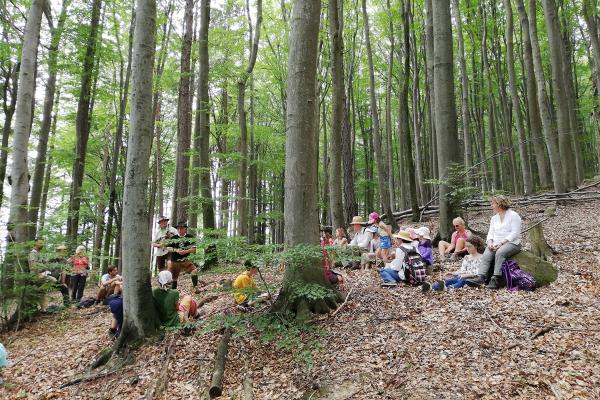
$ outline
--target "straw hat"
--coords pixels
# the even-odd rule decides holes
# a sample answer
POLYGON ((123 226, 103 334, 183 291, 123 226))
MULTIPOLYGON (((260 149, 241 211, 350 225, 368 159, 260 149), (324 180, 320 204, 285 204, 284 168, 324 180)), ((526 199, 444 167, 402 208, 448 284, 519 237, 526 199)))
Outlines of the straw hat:
POLYGON ((398 233, 393 235, 393 237, 404 241, 411 242, 412 242, 412 240, 409 232, 407 231, 399 231, 398 233))
POLYGON ((364 225, 364 219, 360 216, 354 216, 350 225, 364 225))

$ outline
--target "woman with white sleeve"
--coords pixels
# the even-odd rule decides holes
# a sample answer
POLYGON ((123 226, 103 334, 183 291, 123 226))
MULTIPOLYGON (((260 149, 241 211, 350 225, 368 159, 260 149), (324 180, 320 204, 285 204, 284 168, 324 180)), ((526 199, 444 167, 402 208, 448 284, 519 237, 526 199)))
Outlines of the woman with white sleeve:
POLYGON ((466 281, 472 285, 483 285, 491 275, 487 288, 492 289, 499 289, 505 285, 504 279, 501 268, 504 261, 508 258, 518 253, 521 249, 521 218, 518 213, 510 209, 510 199, 502 195, 498 195, 491 198, 491 206, 492 210, 495 214, 491 219, 487 239, 487 246, 483 254, 477 278, 466 281))

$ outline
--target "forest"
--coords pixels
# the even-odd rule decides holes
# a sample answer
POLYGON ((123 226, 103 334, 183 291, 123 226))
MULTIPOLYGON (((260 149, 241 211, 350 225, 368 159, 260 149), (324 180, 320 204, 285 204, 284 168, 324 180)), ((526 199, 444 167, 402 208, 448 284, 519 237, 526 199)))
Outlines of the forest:
POLYGON ((503 398, 595 398, 599 397, 600 231, 600 101, 600 7, 597 0, 135 0, 0 0, 0 96, 3 112, 0 151, 0 396, 31 398, 231 398, 248 399, 503 398), (166 323, 158 297, 176 293, 173 324, 166 323), (531 288, 511 277, 507 262, 533 281, 531 288), (44 354, 31 382, 26 377, 39 352, 44 354), (474 256, 479 266, 463 277, 459 272, 474 256), (420 249, 428 241, 428 256, 420 249))

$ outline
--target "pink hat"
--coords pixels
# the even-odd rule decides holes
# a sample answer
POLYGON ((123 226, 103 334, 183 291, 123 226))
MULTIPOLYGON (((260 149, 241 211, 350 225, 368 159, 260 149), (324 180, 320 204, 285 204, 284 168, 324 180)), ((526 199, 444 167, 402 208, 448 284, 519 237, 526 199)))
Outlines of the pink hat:
POLYGON ((380 215, 378 213, 374 212, 373 211, 370 215, 369 213, 369 219, 368 224, 372 224, 375 223, 375 220, 380 218, 380 215))

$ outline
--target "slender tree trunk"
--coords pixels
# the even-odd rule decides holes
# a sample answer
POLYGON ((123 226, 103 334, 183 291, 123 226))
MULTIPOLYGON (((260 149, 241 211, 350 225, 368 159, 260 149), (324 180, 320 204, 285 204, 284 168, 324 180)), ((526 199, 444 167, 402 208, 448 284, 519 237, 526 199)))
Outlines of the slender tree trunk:
POLYGON ((548 188, 552 184, 550 168, 547 161, 540 111, 537 99, 537 87, 532 56, 532 49, 530 37, 529 24, 527 14, 522 0, 516 0, 521 24, 523 45, 523 59, 525 67, 524 71, 527 94, 527 103, 530 134, 530 139, 533 146, 540 184, 543 189, 548 188))
MULTIPOLYGON (((454 92, 452 29, 450 13, 450 0, 434 0, 433 14, 434 44, 434 71, 435 101, 435 126, 445 128, 437 130, 437 155, 440 179, 449 179, 448 170, 452 163, 458 163, 459 159, 456 109, 454 92)), ((439 189, 440 217, 440 235, 442 239, 448 239, 450 235, 450 229, 451 221, 455 214, 455 206, 449 199, 449 186, 443 182, 439 189)))
POLYGON ((562 61, 564 56, 556 7, 554 0, 542 0, 546 23, 550 54, 552 77, 552 85, 554 93, 557 120, 559 152, 565 177, 566 190, 577 186, 577 172, 573 153, 571 128, 569 118, 569 100, 567 96, 565 85, 562 61))
MULTIPOLYGON (((13 237, 16 243, 22 243, 28 240, 28 229, 27 225, 28 219, 27 208, 29 184, 27 161, 27 146, 31 130, 32 114, 32 103, 34 96, 35 75, 42 14, 45 2, 44 0, 33 0, 29 9, 23 37, 23 43, 21 57, 15 115, 15 125, 11 153, 11 189, 9 221, 14 225, 13 237)), ((22 265, 24 270, 28 272, 28 266, 26 262, 22 265)))
POLYGON ((330 54, 332 87, 331 112, 331 126, 329 138, 329 177, 328 181, 329 197, 329 204, 331 216, 331 222, 334 228, 344 227, 346 223, 343 206, 342 197, 342 153, 341 148, 342 128, 344 116, 345 93, 344 84, 343 49, 343 34, 337 0, 328 0, 328 9, 329 35, 331 45, 330 54))
POLYGON ((76 124, 76 137, 75 158, 73 166, 71 190, 69 204, 69 210, 67 218, 67 234, 69 246, 74 248, 77 242, 82 185, 85 171, 85 160, 87 152, 87 146, 90 130, 91 100, 91 91, 94 74, 94 69, 97 43, 100 39, 99 30, 99 26, 102 4, 102 0, 94 0, 92 4, 92 9, 89 35, 87 41, 85 55, 83 61, 82 70, 81 85, 77 109, 76 124))
POLYGON ((469 89, 468 76, 465 57, 465 49, 462 28, 462 18, 460 13, 459 0, 452 0, 452 8, 457 29, 458 47, 458 57, 460 74, 461 88, 461 105, 462 127, 462 131, 464 151, 464 163, 467 174, 467 180, 470 181, 472 161, 472 148, 470 130, 470 122, 469 105, 468 101, 469 97, 469 89))
MULTIPOLYGON (((534 69, 537 85, 537 97, 545 140, 547 145, 554 188, 556 193, 563 193, 566 188, 563 166, 559 149, 556 131, 552 124, 551 115, 545 84, 545 80, 540 49, 537 34, 536 11, 535 0, 529 0, 529 23, 530 37, 532 48, 532 54, 534 69)), ((516 0, 520 2, 523 0, 516 0)))
POLYGON ((249 59, 247 67, 238 81, 238 99, 237 104, 238 120, 240 128, 240 139, 239 143, 240 149, 240 175, 238 183, 238 203, 239 227, 238 234, 244 237, 248 236, 248 214, 247 191, 248 159, 248 151, 247 124, 245 106, 245 92, 248 79, 253 71, 257 56, 262 22, 262 0, 257 0, 257 20, 255 26, 255 32, 253 38, 252 30, 252 26, 248 0, 246 6, 250 33, 251 43, 249 59))
POLYGON ((189 153, 191 146, 192 105, 190 99, 191 87, 190 83, 191 75, 191 55, 193 28, 193 18, 194 0, 186 0, 185 4, 184 21, 184 33, 181 54, 181 61, 178 104, 178 124, 176 166, 173 201, 171 219, 175 221, 187 221, 189 214, 190 203, 187 198, 189 194, 190 168, 190 157, 189 153))
MULTIPOLYGON (((51 179, 52 159, 53 151, 54 147, 52 143, 48 153, 48 157, 45 168, 45 174, 43 187, 42 192, 42 196, 40 204, 40 210, 39 227, 38 232, 43 231, 45 223, 45 213, 47 205, 48 193, 50 186, 51 179)), ((57 125, 58 108, 60 97, 60 90, 58 90, 55 96, 53 118, 51 126, 51 130, 50 135, 51 138, 55 136, 57 125)))
POLYGON ((437 153, 437 138, 436 131, 435 102, 436 96, 435 92, 434 65, 434 36, 433 5, 434 0, 425 0, 426 13, 425 26, 425 49, 426 71, 427 102, 429 106, 429 127, 432 146, 432 165, 433 177, 434 179, 439 178, 439 171, 437 153))
MULTIPOLYGON (((389 26, 390 34, 389 38, 390 42, 390 48, 388 60, 388 64, 386 78, 386 94, 385 123, 386 145, 386 155, 388 175, 389 194, 391 207, 394 208, 396 204, 394 171, 393 154, 392 100, 393 70, 394 64, 395 46, 393 21, 390 17, 389 26)), ((386 0, 386 4, 388 14, 391 15, 391 7, 390 0, 386 0)), ((417 180, 420 181, 421 177, 417 175, 417 180)))
POLYGON ((531 173, 531 167, 526 144, 526 137, 520 102, 517 89, 516 76, 514 66, 515 61, 514 57, 513 40, 513 33, 514 29, 512 7, 510 0, 504 0, 506 15, 506 33, 507 61, 510 92, 512 104, 512 108, 515 118, 515 123, 517 128, 519 143, 519 153, 521 164, 522 175, 525 195, 530 195, 533 191, 533 181, 531 173))
POLYGON ((209 97, 208 88, 209 68, 208 36, 210 21, 210 0, 201 0, 200 30, 199 33, 199 64, 198 87, 198 104, 196 129, 199 131, 200 147, 200 185, 202 200, 201 206, 203 217, 203 229, 216 229, 214 209, 214 203, 211 192, 210 167, 209 146, 210 142, 209 97))
POLYGON ((71 0, 63 0, 62 7, 56 29, 52 26, 51 19, 48 19, 52 33, 48 57, 48 75, 43 110, 42 121, 38 139, 37 153, 33 177, 29 210, 30 230, 30 241, 36 237, 36 232, 42 188, 44 180, 44 171, 46 163, 47 153, 48 141, 52 120, 52 111, 54 104, 54 97, 56 89, 58 51, 58 46, 61 40, 63 30, 66 18, 66 12, 71 0))
POLYGON ((4 123, 2 131, 2 140, 0 150, 0 207, 2 206, 4 194, 4 182, 6 175, 6 170, 8 158, 8 147, 10 136, 12 129, 11 125, 13 116, 15 112, 17 100, 18 84, 20 69, 20 63, 17 63, 6 77, 4 88, 3 99, 4 123), (8 96, 9 79, 12 83, 12 87, 10 90, 10 96, 11 100, 9 104, 5 103, 8 96))
POLYGON ((598 14, 596 0, 584 0, 582 14, 587 26, 591 44, 592 52, 592 58, 593 63, 592 78, 595 83, 595 91, 593 88, 593 98, 595 99, 593 111, 593 117, 595 129, 594 130, 596 146, 596 156, 598 165, 600 165, 600 79, 600 17, 598 14))
POLYGON ((148 171, 153 135, 153 78, 156 23, 156 5, 154 0, 138 0, 136 14, 132 74, 132 86, 130 124, 123 199, 123 219, 128 222, 123 225, 123 237, 128 239, 123 242, 123 275, 127 277, 124 282, 124 324, 118 343, 122 345, 152 335, 158 326, 158 318, 154 307, 147 307, 152 303, 151 282, 151 270, 140 266, 147 265, 150 258, 150 234, 147 223, 135 224, 130 221, 148 221, 147 204, 148 171))
POLYGON ((374 67, 371 47, 369 21, 366 6, 366 0, 362 0, 362 8, 365 37, 365 42, 367 54, 369 71, 369 89, 370 105, 372 121, 372 133, 375 150, 374 152, 377 166, 378 178, 378 183, 381 202, 387 221, 392 227, 396 227, 397 223, 394 217, 390 202, 390 198, 388 189, 387 152, 382 148, 379 116, 376 97, 375 86, 374 67))

